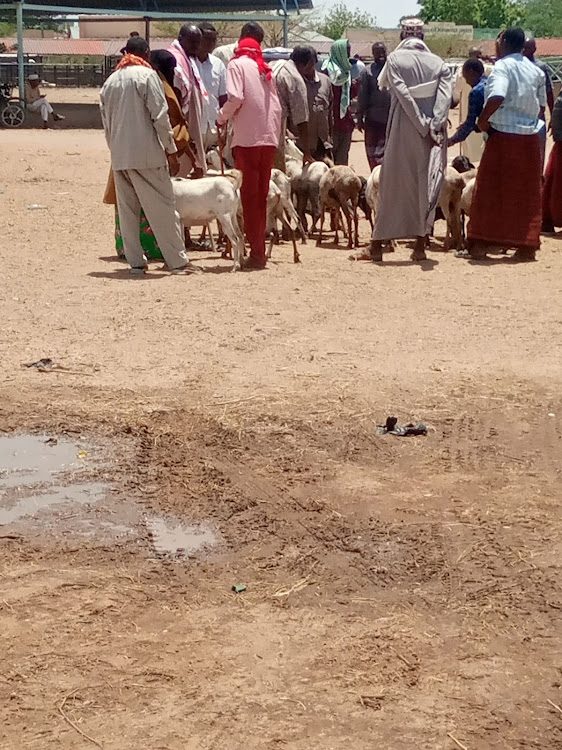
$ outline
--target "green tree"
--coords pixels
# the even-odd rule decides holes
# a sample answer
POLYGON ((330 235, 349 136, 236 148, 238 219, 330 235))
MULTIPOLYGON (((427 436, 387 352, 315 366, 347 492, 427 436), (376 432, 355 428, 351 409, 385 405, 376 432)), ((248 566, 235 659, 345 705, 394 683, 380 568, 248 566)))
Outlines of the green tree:
POLYGON ((528 0, 526 7, 525 27, 531 29, 535 37, 562 37, 562 0, 528 0))
MULTIPOLYGON (((522 22, 525 12, 521 0, 417 0, 421 8, 419 16, 426 21, 451 22, 463 25, 472 25, 479 28, 500 28, 522 22)), ((535 0, 540 4, 544 0, 535 0)))
POLYGON ((309 26, 319 33, 331 38, 335 40, 341 38, 347 28, 376 28, 376 20, 374 16, 357 8, 351 10, 342 0, 333 6, 323 17, 309 26))

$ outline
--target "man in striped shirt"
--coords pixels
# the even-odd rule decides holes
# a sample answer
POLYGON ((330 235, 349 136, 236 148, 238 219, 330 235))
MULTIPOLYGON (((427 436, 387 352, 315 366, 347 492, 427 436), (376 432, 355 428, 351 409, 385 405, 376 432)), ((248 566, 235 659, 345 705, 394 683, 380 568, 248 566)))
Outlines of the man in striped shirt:
POLYGON ((524 32, 521 28, 509 28, 500 35, 499 42, 500 58, 488 80, 485 105, 477 124, 480 130, 489 136, 477 176, 468 229, 468 254, 473 257, 483 257, 489 245, 505 249, 516 248, 515 260, 534 260, 536 251, 540 245, 542 168, 540 132, 544 125, 544 111, 546 104, 545 76, 541 70, 521 54, 526 40, 524 32))

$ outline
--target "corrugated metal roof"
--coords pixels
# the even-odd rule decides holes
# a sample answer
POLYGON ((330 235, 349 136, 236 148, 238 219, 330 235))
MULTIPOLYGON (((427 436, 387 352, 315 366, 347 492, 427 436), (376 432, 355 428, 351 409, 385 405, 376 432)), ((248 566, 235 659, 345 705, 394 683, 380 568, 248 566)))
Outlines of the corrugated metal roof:
MULTIPOLYGON (((536 38, 537 50, 536 55, 538 58, 557 57, 562 57, 562 38, 536 38)), ((479 41, 475 44, 483 51, 484 55, 493 56, 495 55, 495 40, 485 40, 479 41)))
MULTIPOLYGON (((107 11, 109 6, 117 11, 137 12, 141 15, 153 13, 179 13, 202 14, 202 18, 208 13, 263 12, 276 12, 282 8, 281 0, 186 0, 142 0, 87 0, 60 0, 60 6, 67 8, 69 13, 74 9, 98 9, 107 11)), ((313 9, 312 0, 298 0, 298 7, 302 10, 313 9)), ((58 5, 51 0, 34 0, 34 4, 47 6, 58 5)), ((297 11, 297 0, 288 0, 288 10, 297 11)), ((0 0, 0 6, 12 2, 12 0, 0 0)))
MULTIPOLYGON (((127 40, 63 39, 24 39, 24 54, 34 56, 118 56, 127 40)), ((551 39, 537 39, 537 57, 541 58, 556 57, 562 57, 562 37, 551 39)), ((372 42, 351 42, 351 54, 370 59, 372 42)), ((483 40, 478 45, 486 56, 493 56, 495 52, 495 40, 483 40)), ((152 49, 166 49, 171 43, 173 39, 161 38, 151 38, 150 43, 152 49)), ((333 42, 324 41, 309 43, 320 54, 328 54, 333 42)), ((0 39, 9 51, 18 41, 12 37, 0 39)))
MULTIPOLYGON (((103 42, 99 40, 87 39, 82 40, 78 39, 24 39, 24 54, 34 56, 57 56, 61 55, 70 56, 104 56, 105 54, 103 42)), ((8 50, 18 43, 16 38, 0 39, 6 46, 8 50)), ((122 48, 124 43, 120 43, 122 48)))
MULTIPOLYGON (((105 40, 101 42, 104 49, 104 55, 109 57, 112 56, 119 56, 121 50, 126 43, 127 39, 118 39, 116 40, 105 40)), ((173 41, 173 38, 161 38, 151 37, 150 42, 150 46, 151 50, 167 49, 173 41)))

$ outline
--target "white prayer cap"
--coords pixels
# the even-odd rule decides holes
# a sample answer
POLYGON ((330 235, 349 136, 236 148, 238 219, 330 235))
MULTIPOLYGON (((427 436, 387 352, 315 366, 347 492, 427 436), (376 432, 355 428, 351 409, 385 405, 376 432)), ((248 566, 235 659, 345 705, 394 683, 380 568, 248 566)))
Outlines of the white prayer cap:
POLYGON ((38 74, 29 74, 28 76, 28 80, 31 81, 36 81, 40 80, 40 78, 38 74))
POLYGON ((401 22, 402 37, 414 37, 418 36, 423 33, 424 25, 423 21, 419 18, 413 18, 403 19, 401 22))

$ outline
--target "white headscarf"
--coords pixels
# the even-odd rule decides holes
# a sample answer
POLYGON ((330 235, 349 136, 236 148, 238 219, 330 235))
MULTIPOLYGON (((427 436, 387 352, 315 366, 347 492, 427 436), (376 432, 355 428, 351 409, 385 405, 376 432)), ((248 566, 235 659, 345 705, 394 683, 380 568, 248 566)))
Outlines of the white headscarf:
MULTIPOLYGON (((417 37, 408 37, 399 43, 399 44, 394 51, 397 51, 401 49, 431 52, 429 48, 423 40, 417 37)), ((379 89, 389 89, 389 84, 387 72, 388 60, 385 64, 378 77, 378 83, 379 89)))

